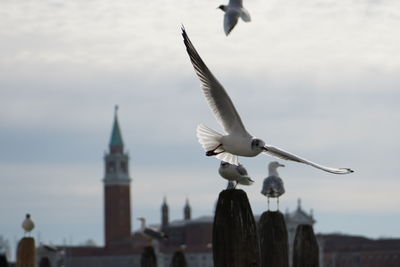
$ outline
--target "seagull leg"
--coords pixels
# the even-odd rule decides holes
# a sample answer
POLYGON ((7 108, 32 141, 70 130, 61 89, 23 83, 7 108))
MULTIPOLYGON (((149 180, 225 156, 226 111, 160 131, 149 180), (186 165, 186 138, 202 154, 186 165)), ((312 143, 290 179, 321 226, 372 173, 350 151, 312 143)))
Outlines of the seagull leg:
POLYGON ((279 212, 279 197, 277 197, 277 209, 279 212))
POLYGON ((210 150, 206 152, 206 156, 212 156, 217 155, 224 152, 224 151, 219 152, 215 152, 215 150, 217 150, 220 146, 221 148, 222 144, 219 144, 217 147, 212 150, 210 150))
POLYGON ((236 183, 234 187, 235 190, 237 185, 238 185, 238 181, 236 181, 236 183))

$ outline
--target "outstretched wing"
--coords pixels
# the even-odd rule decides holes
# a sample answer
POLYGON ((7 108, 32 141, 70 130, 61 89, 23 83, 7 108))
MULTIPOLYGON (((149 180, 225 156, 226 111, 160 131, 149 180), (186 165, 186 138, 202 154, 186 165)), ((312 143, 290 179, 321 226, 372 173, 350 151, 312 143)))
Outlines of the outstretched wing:
POLYGON ((238 173, 243 176, 247 176, 248 175, 247 170, 243 167, 244 166, 240 164, 236 167, 238 172, 238 173))
POLYGON ((325 171, 330 173, 339 174, 346 174, 351 173, 354 171, 348 168, 336 168, 326 167, 315 163, 283 150, 276 147, 266 145, 264 148, 264 153, 283 159, 297 162, 306 164, 325 171))
POLYGON ((200 79, 203 91, 210 107, 214 114, 217 120, 227 133, 235 133, 244 135, 245 134, 249 135, 246 130, 237 111, 236 110, 229 96, 223 87, 213 75, 207 67, 195 49, 188 36, 184 28, 182 26, 182 34, 187 52, 198 77, 200 79))
POLYGON ((229 11, 225 12, 224 19, 224 30, 226 35, 230 35, 229 34, 233 29, 237 23, 238 22, 239 14, 237 11, 233 10, 231 11, 229 11))
POLYGON ((242 7, 242 0, 230 0, 229 2, 229 6, 234 7, 242 7))

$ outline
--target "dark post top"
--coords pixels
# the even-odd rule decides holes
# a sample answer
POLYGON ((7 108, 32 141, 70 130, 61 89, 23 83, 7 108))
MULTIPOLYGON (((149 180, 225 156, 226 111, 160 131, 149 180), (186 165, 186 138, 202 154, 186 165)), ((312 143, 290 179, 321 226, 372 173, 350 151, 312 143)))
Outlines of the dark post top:
POLYGON ((157 267, 157 262, 155 252, 153 247, 151 246, 148 246, 144 247, 144 250, 141 256, 141 267, 157 267))
POLYGON ((184 254, 183 251, 179 250, 174 253, 170 266, 171 267, 188 267, 186 259, 184 254))
POLYGON ((289 267, 288 244, 288 235, 285 221, 284 216, 281 212, 277 211, 266 211, 261 215, 259 222, 259 230, 261 258, 261 266, 264 267, 289 267))
POLYGON ((314 234, 313 229, 311 225, 300 225, 297 227, 296 234, 294 243, 293 256, 293 267, 319 267, 319 250, 317 240, 314 234))
POLYGON ((214 219, 213 230, 213 251, 214 267, 260 267, 260 260, 258 236, 257 230, 253 214, 246 194, 243 190, 230 189, 221 191, 219 196, 214 219))

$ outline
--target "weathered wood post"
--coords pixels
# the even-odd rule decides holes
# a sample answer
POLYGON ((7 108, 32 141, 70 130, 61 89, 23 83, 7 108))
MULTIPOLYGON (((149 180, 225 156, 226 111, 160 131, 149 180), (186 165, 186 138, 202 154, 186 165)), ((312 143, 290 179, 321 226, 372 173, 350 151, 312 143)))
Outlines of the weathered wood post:
POLYGON ((319 250, 317 240, 314 234, 313 229, 311 225, 299 225, 296 230, 293 252, 293 267, 319 267, 319 250))
POLYGON ((186 259, 184 254, 183 251, 179 250, 174 253, 170 266, 171 267, 188 267, 186 259))
POLYGON ((6 255, 0 255, 0 267, 8 267, 9 265, 7 260, 6 255))
POLYGON ((288 244, 288 235, 286 226, 284 216, 281 212, 277 211, 265 211, 262 215, 259 221, 259 230, 261 262, 261 267, 289 267, 288 244))
POLYGON ((30 237, 24 237, 19 241, 17 252, 16 267, 35 267, 36 262, 35 243, 34 238, 30 237))
POLYGON ((213 252, 214 267, 260 267, 260 260, 258 234, 253 214, 246 194, 243 190, 230 189, 228 190, 223 190, 219 195, 214 219, 212 244, 213 252))
POLYGON ((41 258, 41 259, 39 263, 39 267, 51 267, 51 265, 48 257, 45 257, 41 258))
POLYGON ((145 249, 144 250, 141 256, 141 267, 157 267, 157 261, 154 249, 152 246, 147 246, 143 248, 145 249))

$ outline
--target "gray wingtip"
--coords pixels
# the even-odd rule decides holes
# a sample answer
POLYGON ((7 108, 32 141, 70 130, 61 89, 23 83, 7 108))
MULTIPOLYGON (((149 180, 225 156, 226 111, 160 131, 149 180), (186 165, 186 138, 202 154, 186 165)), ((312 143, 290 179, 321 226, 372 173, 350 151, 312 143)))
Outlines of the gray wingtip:
POLYGON ((340 168, 340 170, 339 168, 340 172, 334 172, 337 174, 349 174, 355 172, 351 169, 349 168, 340 168))

